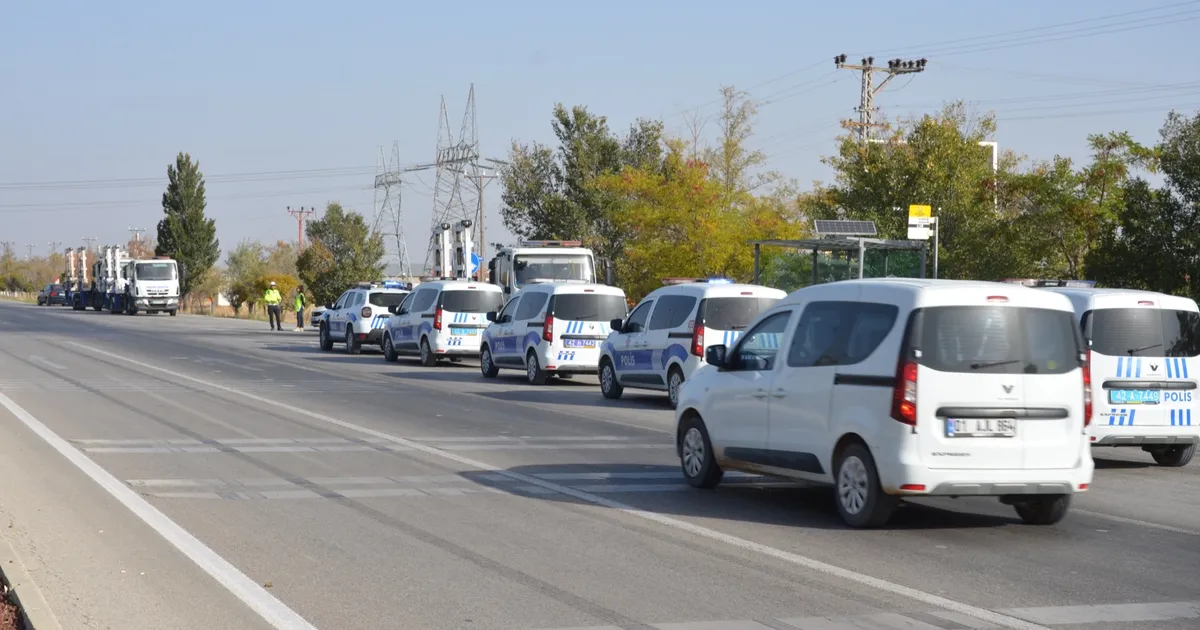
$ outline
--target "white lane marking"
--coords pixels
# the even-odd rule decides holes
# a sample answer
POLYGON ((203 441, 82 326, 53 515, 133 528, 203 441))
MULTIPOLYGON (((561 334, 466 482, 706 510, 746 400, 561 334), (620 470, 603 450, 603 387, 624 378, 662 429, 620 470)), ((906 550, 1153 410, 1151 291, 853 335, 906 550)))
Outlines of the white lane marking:
POLYGON ((4 407, 31 430, 128 509, 260 616, 273 627, 279 630, 316 630, 316 628, 207 546, 50 429, 1 392, 0 405, 4 407))
POLYGON ((1164 621, 1192 618, 1200 618, 1200 602, 1169 602, 1165 603, 1148 603, 1043 607, 1025 608, 1010 608, 1004 610, 1009 614, 1038 623, 1055 625, 1064 624, 1086 624, 1102 622, 1114 623, 1129 622, 1164 621))
POLYGON ((851 582, 994 623, 1002 627, 1017 630, 1048 630, 1042 626, 1009 616, 830 564, 811 558, 758 543, 675 518, 652 512, 525 474, 512 471, 448 451, 409 440, 312 411, 222 385, 72 341, 67 343, 101 356, 211 387, 296 414, 360 433, 387 440, 412 449, 466 466, 499 474, 515 480, 665 526, 851 582))
POLYGON ((27 358, 33 362, 39 363, 53 369, 63 371, 69 369, 64 366, 60 365, 49 360, 44 357, 37 355, 31 355, 27 358))
POLYGON ((1200 536, 1200 531, 1192 530, 1156 523, 1125 517, 1095 512, 1087 510, 1073 509, 1075 513, 1116 522, 1187 535, 1196 536, 1200 536))

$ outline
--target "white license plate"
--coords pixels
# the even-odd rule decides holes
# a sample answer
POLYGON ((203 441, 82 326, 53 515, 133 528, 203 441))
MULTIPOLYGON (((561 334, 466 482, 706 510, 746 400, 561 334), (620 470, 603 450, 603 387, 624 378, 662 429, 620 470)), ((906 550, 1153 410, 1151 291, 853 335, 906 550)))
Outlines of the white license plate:
POLYGON ((999 419, 946 419, 946 435, 951 438, 964 437, 984 437, 1007 438, 1015 436, 1016 420, 1007 418, 999 419))
POLYGON ((450 334, 454 336, 474 336, 478 334, 478 329, 472 328, 463 328, 451 327, 450 334))

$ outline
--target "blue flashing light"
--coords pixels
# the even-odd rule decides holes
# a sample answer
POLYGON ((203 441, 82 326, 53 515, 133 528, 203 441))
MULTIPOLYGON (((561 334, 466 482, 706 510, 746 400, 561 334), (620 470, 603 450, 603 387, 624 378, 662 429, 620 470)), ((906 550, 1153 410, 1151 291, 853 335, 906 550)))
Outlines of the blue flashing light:
POLYGON ((733 281, 729 278, 721 277, 713 277, 706 280, 710 284, 732 284, 733 281))
POLYGON ((383 285, 385 288, 398 289, 402 289, 406 288, 406 284, 398 281, 391 280, 383 281, 383 285))

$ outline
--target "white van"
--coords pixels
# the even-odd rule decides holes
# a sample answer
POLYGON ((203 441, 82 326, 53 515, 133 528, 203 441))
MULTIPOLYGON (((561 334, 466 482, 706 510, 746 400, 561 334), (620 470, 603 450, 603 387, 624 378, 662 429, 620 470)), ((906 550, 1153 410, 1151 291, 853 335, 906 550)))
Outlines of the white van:
POLYGON ((707 348, 709 366, 696 371, 683 388, 677 414, 677 448, 688 483, 705 489, 719 484, 724 470, 735 469, 834 484, 838 511, 847 523, 856 527, 882 526, 902 497, 988 495, 1012 505, 1025 522, 1049 525, 1066 515, 1072 494, 1088 490, 1094 470, 1084 422, 1090 410, 1083 343, 1068 299, 1046 291, 996 283, 905 279, 837 281, 798 290, 759 316, 735 343, 707 348))
POLYGON ((1174 467, 1184 466, 1191 460, 1200 441, 1200 361, 1200 308, 1189 298, 1136 290, 1081 288, 1043 288, 1064 295, 1072 302, 1090 354, 1091 378, 1097 399, 1089 429, 1093 446, 1139 447, 1148 452, 1159 465, 1174 467))
POLYGON ((422 366, 435 366, 440 358, 459 359, 478 355, 480 340, 487 325, 484 315, 499 308, 503 301, 503 292, 495 285, 462 279, 427 282, 420 284, 401 304, 390 309, 393 313, 386 324, 382 344, 385 360, 396 361, 400 355, 419 355, 422 366))
POLYGON ((487 313, 487 320, 492 322, 484 333, 480 349, 480 366, 483 377, 494 378, 502 368, 525 370, 530 384, 541 385, 552 375, 567 377, 577 373, 596 373, 600 356, 600 344, 610 335, 612 321, 623 319, 627 313, 627 304, 624 292, 616 287, 587 283, 565 282, 527 283, 500 311, 487 313))
POLYGON ((664 285, 645 296, 623 321, 612 321, 613 332, 602 346, 599 373, 602 394, 609 399, 620 398, 625 388, 666 391, 672 405, 677 406, 679 388, 704 361, 705 348, 717 344, 731 344, 757 315, 787 295, 784 291, 756 285, 736 284, 727 279, 684 279, 664 278, 664 285))

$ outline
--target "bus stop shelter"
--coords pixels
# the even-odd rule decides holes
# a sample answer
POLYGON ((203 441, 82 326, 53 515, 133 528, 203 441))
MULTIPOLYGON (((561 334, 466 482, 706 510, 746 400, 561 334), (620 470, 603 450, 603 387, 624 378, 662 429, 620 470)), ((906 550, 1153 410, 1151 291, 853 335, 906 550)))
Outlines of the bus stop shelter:
POLYGON ((813 284, 819 283, 818 268, 818 252, 857 252, 858 279, 863 279, 865 255, 867 251, 884 251, 886 271, 887 252, 918 251, 920 256, 920 278, 926 278, 925 273, 927 254, 927 242, 919 240, 894 240, 860 237, 825 237, 820 238, 793 240, 758 240, 750 242, 754 249, 754 284, 760 283, 761 263, 761 247, 768 246, 787 248, 811 252, 813 263, 813 284))

